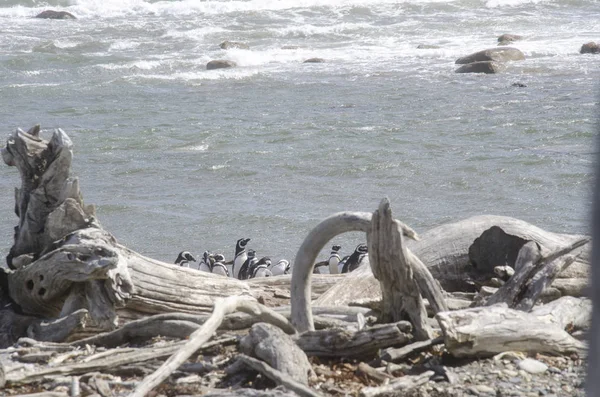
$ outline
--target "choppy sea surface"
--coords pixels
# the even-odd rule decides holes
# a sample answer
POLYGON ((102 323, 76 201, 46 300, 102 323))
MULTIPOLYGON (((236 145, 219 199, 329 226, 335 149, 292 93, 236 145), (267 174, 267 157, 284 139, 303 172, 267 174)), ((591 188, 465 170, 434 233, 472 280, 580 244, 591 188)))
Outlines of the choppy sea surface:
MULTIPOLYGON (((207 249, 232 257, 236 239, 249 236, 258 255, 292 259, 309 230, 330 214, 345 210, 374 211, 382 197, 390 197, 395 216, 421 232, 443 223, 485 213, 513 216, 554 232, 581 233, 588 232, 592 171, 596 150, 600 55, 580 55, 581 44, 600 40, 600 3, 596 0, 184 0, 3 0, 0 4, 0 125, 5 138, 18 127, 27 129, 39 122, 47 139, 54 128, 62 128, 74 141, 73 175, 79 177, 85 202, 96 205, 99 221, 124 244, 145 255, 171 263, 183 248, 197 254, 207 249), (497 37, 505 32, 524 36, 512 45, 524 52, 526 60, 510 63, 504 73, 493 75, 456 74, 456 58, 497 45, 497 37), (71 12, 77 20, 46 20, 33 17, 46 9, 71 12), (237 62, 236 68, 206 71, 206 63, 216 58, 237 62), (226 40, 247 43, 248 49, 221 49, 219 44, 226 40), (324 58, 324 63, 302 63, 313 57, 324 58)), ((12 243, 14 192, 20 181, 16 168, 0 165, 0 254, 6 255, 12 243)), ((348 255, 365 236, 350 234, 336 239, 348 255)))

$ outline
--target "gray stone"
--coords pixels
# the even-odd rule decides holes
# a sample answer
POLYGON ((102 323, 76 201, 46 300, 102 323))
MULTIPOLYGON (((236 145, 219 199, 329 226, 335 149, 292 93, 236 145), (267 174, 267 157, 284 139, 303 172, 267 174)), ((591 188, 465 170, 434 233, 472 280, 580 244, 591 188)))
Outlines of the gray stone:
POLYGON ((521 360, 518 364, 518 368, 532 374, 540 374, 545 372, 549 369, 547 365, 537 360, 529 358, 525 358, 527 359, 521 360))
POLYGON ((474 62, 463 65, 454 71, 457 73, 479 73, 492 74, 499 73, 505 70, 506 66, 498 62, 486 61, 481 62, 474 62))
POLYGON ((323 63, 326 61, 322 58, 308 58, 310 59, 306 59, 303 63, 323 63))
POLYGON ((216 69, 229 68, 237 66, 235 62, 226 60, 213 60, 209 62, 208 62, 206 66, 207 71, 208 70, 212 70, 216 69))
POLYGON ((244 43, 232 41, 225 41, 220 44, 220 48, 223 49, 229 49, 233 48, 242 49, 249 49, 248 45, 244 43))
POLYGON ((515 41, 521 40, 523 37, 519 35, 513 34, 503 34, 497 38, 499 47, 501 45, 506 45, 511 43, 515 41))
POLYGON ((36 15, 35 18, 50 19, 76 19, 76 17, 72 14, 68 12, 64 11, 63 11, 46 10, 36 15))
POLYGON ((583 44, 580 50, 581 55, 582 54, 587 54, 585 53, 595 54, 600 53, 600 46, 598 43, 594 42, 589 42, 584 44, 583 44))
POLYGON ((511 47, 504 47, 500 48, 493 48, 480 51, 458 59, 454 62, 457 64, 467 64, 475 62, 489 61, 500 62, 523 60, 525 59, 524 54, 519 50, 515 48, 511 47))

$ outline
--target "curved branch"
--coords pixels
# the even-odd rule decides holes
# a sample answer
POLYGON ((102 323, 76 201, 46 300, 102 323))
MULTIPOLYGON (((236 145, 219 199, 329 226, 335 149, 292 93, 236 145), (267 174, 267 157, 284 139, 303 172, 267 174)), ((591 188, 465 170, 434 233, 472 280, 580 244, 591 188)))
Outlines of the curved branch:
POLYGON ((311 290, 311 277, 315 261, 319 253, 330 240, 340 234, 352 231, 360 231, 367 232, 370 227, 372 214, 364 212, 339 212, 325 219, 310 232, 299 249, 295 258, 292 275, 291 300, 292 322, 299 332, 314 330, 314 324, 310 308, 311 290))

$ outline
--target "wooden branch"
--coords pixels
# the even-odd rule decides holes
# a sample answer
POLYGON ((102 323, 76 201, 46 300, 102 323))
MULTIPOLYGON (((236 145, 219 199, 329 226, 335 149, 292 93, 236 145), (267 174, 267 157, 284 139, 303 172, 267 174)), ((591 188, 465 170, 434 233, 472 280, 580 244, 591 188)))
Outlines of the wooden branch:
MULTIPOLYGON (((413 325, 415 336, 418 340, 426 340, 431 338, 432 332, 427 323, 427 315, 420 289, 413 275, 413 268, 405 245, 403 241, 401 226, 393 219, 389 201, 386 197, 381 202, 378 209, 373 214, 369 231, 367 235, 370 264, 375 278, 379 280, 382 293, 382 310, 381 321, 386 322, 395 322, 408 317, 413 325)), ((441 306, 445 307, 438 288, 441 306)), ((436 296, 435 292, 430 294, 436 296)))
POLYGON ((130 397, 143 397, 155 387, 157 386, 193 354, 209 339, 210 339, 219 326, 226 314, 239 310, 263 317, 265 321, 274 323, 279 326, 287 332, 293 333, 295 330, 286 319, 269 309, 246 297, 235 296, 223 299, 218 299, 215 303, 213 314, 201 327, 191 335, 188 342, 172 356, 156 371, 141 382, 130 397))
POLYGON ((374 397, 384 395, 394 394, 400 392, 404 392, 424 384, 434 375, 434 371, 426 371, 418 375, 406 375, 386 385, 374 387, 364 387, 360 392, 360 397, 374 397))
POLYGON ((443 331, 446 348, 453 355, 459 357, 470 357, 489 356, 509 350, 520 351, 527 353, 565 354, 576 353, 581 355, 586 351, 585 344, 575 339, 561 328, 547 323, 530 314, 500 306, 490 306, 447 312, 438 313, 436 317, 443 331))
POLYGON ((405 344, 412 340, 412 327, 410 323, 405 321, 389 324, 382 324, 352 332, 344 329, 337 329, 313 331, 307 331, 297 336, 296 342, 300 348, 310 356, 329 357, 358 357, 371 356, 377 353, 379 349, 405 344))
POLYGON ((295 259, 292 274, 291 300, 292 308, 292 322, 299 332, 314 330, 314 324, 310 308, 311 294, 311 278, 314 264, 319 253, 330 240, 339 234, 352 231, 360 231, 367 232, 370 226, 371 214, 360 212, 341 212, 328 217, 313 229, 305 239, 298 251, 295 259))
POLYGON ((381 354, 381 360, 388 362, 396 362, 403 359, 411 354, 425 350, 435 345, 439 344, 444 343, 443 337, 438 337, 438 338, 415 342, 400 348, 389 348, 384 350, 381 354))
POLYGON ((526 243, 520 250, 515 263, 515 274, 487 300, 486 305, 490 306, 502 302, 507 303, 509 307, 529 312, 543 291, 551 284, 554 279, 565 267, 574 262, 575 258, 570 256, 561 258, 561 256, 588 243, 588 239, 584 238, 573 242, 566 247, 562 247, 548 254, 543 255, 540 247, 537 243, 531 242, 526 243))
POLYGON ((566 296, 541 306, 534 307, 530 313, 540 320, 548 323, 555 324, 561 328, 569 331, 576 330, 586 330, 590 327, 592 312, 592 303, 590 299, 586 298, 578 298, 566 296))
POLYGON ((321 395, 303 384, 294 380, 289 376, 271 367, 262 361, 255 359, 241 353, 238 358, 238 359, 251 368, 261 373, 275 382, 291 390, 300 396, 313 397, 319 397, 321 395))

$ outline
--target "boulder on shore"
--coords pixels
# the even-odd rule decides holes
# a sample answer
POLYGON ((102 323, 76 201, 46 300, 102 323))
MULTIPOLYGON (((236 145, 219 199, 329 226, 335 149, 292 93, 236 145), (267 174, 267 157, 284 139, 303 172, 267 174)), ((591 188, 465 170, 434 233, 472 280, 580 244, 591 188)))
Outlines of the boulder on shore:
POLYGON ((234 48, 241 49, 249 49, 249 47, 247 44, 240 42, 229 41, 225 41, 220 44, 220 48, 223 49, 230 49, 234 48))
POLYGON ((505 70, 507 68, 504 64, 492 61, 480 61, 466 64, 456 69, 455 73, 481 73, 492 74, 499 73, 505 70))
POLYGON ((74 15, 68 12, 64 11, 63 11, 46 10, 35 16, 35 18, 50 19, 77 19, 74 15))
POLYGON ((422 44, 421 44, 417 46, 417 49, 439 49, 442 48, 438 45, 422 44))
POLYGON ((581 55, 582 54, 587 54, 585 53, 595 54, 600 53, 600 44, 599 44, 595 42, 589 42, 584 44, 583 44, 580 50, 581 55))
POLYGON ((499 46, 506 45, 511 43, 515 41, 521 40, 523 37, 519 35, 513 34, 503 34, 498 37, 497 41, 499 46))
POLYGON ((504 47, 500 48, 493 48, 480 51, 458 59, 454 62, 457 64, 468 64, 474 62, 481 62, 485 61, 502 62, 511 61, 524 60, 525 58, 524 54, 519 50, 515 48, 511 47, 504 47))
POLYGON ((207 71, 208 70, 212 70, 217 69, 229 68, 237 66, 236 62, 225 60, 213 60, 209 62, 208 62, 206 66, 207 71))

